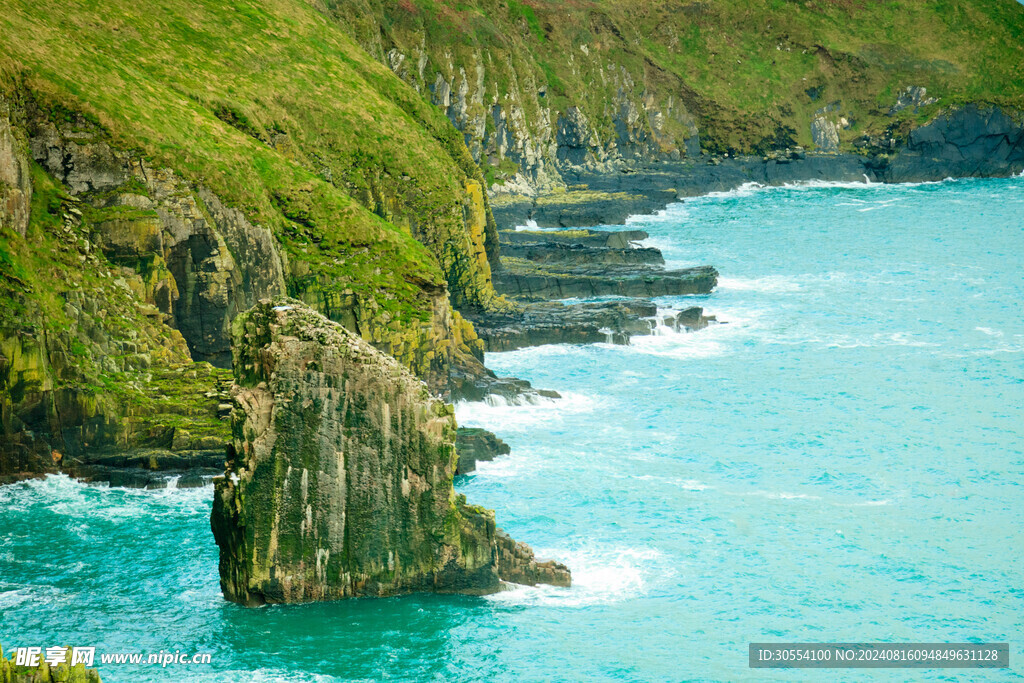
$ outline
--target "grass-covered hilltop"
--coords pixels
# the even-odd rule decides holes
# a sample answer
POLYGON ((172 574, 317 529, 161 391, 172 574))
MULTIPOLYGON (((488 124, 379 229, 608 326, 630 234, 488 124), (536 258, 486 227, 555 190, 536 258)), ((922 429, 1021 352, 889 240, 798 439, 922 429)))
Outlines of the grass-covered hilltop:
POLYGON ((961 2, 778 0, 743 2, 510 1, 242 0, 77 1, 7 0, 0 22, 0 478, 64 469, 88 477, 104 467, 219 467, 228 433, 232 319, 263 299, 286 295, 302 301, 385 352, 449 399, 485 375, 481 342, 464 315, 508 314, 515 306, 494 290, 492 275, 502 269, 492 199, 503 223, 527 216, 564 224, 587 212, 564 207, 593 205, 590 223, 677 198, 690 178, 715 178, 696 188, 760 177, 732 160, 753 154, 760 165, 789 163, 819 176, 874 175, 883 181, 943 174, 984 175, 1019 171, 1024 161, 1024 7, 1011 0, 961 2))
MULTIPOLYGON (((702 156, 777 155, 781 151, 843 152, 877 157, 890 154, 907 143, 910 130, 971 103, 1018 111, 1024 102, 1024 7, 1012 0, 974 0, 967 2, 900 0, 727 0, 627 2, 619 0, 471 0, 467 2, 338 0, 327 3, 362 45, 426 97, 446 110, 497 193, 532 194, 592 181, 587 171, 605 172, 647 161, 695 160, 702 156)), ((601 199, 582 193, 579 201, 601 199)), ((683 192, 680 182, 667 185, 683 192)))

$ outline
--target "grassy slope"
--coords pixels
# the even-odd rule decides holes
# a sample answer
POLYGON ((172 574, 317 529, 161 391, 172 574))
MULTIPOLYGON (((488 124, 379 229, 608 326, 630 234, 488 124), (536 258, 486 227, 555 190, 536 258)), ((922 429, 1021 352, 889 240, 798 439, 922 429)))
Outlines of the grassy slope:
MULTIPOLYGON (((91 235, 89 219, 75 219, 71 211, 88 214, 88 207, 76 202, 38 166, 34 166, 32 220, 25 238, 4 227, 0 235, 0 352, 17 377, 1 376, 0 381, 13 380, 13 386, 0 397, 0 412, 5 416, 26 398, 20 394, 45 389, 53 392, 42 411, 69 429, 86 422, 93 423, 79 440, 92 441, 97 429, 116 434, 121 445, 166 445, 175 434, 185 448, 197 448, 192 441, 211 436, 215 442, 228 436, 227 424, 217 419, 217 399, 206 396, 229 378, 230 372, 202 363, 192 363, 182 335, 166 329, 154 307, 140 305, 139 292, 145 287, 142 278, 114 266, 96 249, 82 249, 91 235)), ((13 425, 3 424, 0 437, 7 433, 13 425)), ((43 418, 36 427, 46 429, 43 418)))
MULTIPOLYGON (((480 207, 471 203, 467 186, 483 178, 454 129, 444 116, 364 51, 336 25, 302 0, 221 2, 217 0, 105 1, 9 0, 0 13, 0 92, 14 105, 30 97, 44 114, 72 129, 80 114, 102 127, 101 136, 116 148, 133 150, 156 168, 169 167, 193 184, 206 187, 276 236, 289 263, 288 292, 326 308, 339 303, 354 310, 335 311, 341 318, 354 314, 363 337, 400 355, 414 369, 443 376, 440 345, 470 333, 457 318, 451 333, 437 292, 446 281, 454 303, 469 306, 505 305, 493 293, 486 261, 479 258, 480 207)), ((6 228, 0 234, 0 353, 14 364, 0 413, 33 411, 56 432, 84 422, 134 444, 162 443, 172 426, 198 437, 222 435, 225 425, 216 417, 216 391, 225 374, 204 364, 190 364, 184 342, 145 302, 137 276, 110 264, 101 253, 82 246, 99 218, 71 198, 37 167, 31 226, 25 239, 6 228), (64 225, 74 206, 84 211, 83 224, 68 235, 64 225), (69 299, 90 310, 78 321, 65 304, 69 299)), ((90 432, 79 440, 98 444, 105 439, 90 432)))
POLYGON ((298 0, 223 3, 212 0, 167 0, 159 3, 32 0, 14 0, 0 16, 0 49, 7 74, 22 74, 29 88, 46 100, 86 112, 110 131, 117 145, 137 149, 157 165, 165 165, 206 186, 278 235, 294 262, 309 262, 322 287, 352 290, 377 299, 406 317, 423 313, 416 279, 439 282, 449 273, 470 271, 475 276, 460 284, 458 294, 471 304, 485 303, 493 296, 486 278, 472 272, 463 217, 464 180, 479 175, 447 122, 312 8, 298 0), (413 238, 413 231, 430 248, 430 252, 413 238))
POLYGON ((521 99, 528 118, 544 115, 532 102, 534 90, 547 85, 545 104, 557 110, 579 104, 606 137, 612 136, 608 105, 619 86, 608 67, 624 68, 636 84, 637 95, 645 89, 661 105, 670 94, 681 98, 698 120, 703 144, 714 150, 761 150, 781 133, 809 146, 809 123, 817 108, 839 99, 855 124, 845 139, 882 130, 893 121, 886 115, 901 87, 923 85, 941 102, 915 115, 924 119, 943 106, 965 101, 984 101, 1020 107, 1024 104, 1024 7, 1012 0, 770 0, 685 2, 677 0, 457 0, 335 0, 334 10, 369 49, 383 53, 393 44, 408 54, 415 51, 425 30, 429 59, 427 82, 451 60, 457 65, 472 63, 481 53, 501 99, 506 86, 515 86, 509 63, 517 70, 521 99), (821 95, 813 101, 806 90, 819 87, 821 95))

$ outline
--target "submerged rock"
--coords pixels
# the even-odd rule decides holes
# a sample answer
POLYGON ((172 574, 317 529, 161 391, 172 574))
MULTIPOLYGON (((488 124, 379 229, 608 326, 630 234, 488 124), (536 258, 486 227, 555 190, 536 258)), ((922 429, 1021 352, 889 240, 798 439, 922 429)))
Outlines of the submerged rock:
POLYGON ((226 599, 249 605, 327 600, 366 595, 379 596, 422 590, 481 594, 500 590, 502 578, 518 582, 527 579, 568 586, 570 571, 558 563, 538 564, 527 549, 500 539, 490 510, 470 505, 451 488, 457 460, 455 445, 456 427, 452 407, 430 396, 425 385, 390 357, 293 299, 262 302, 236 320, 234 327, 234 450, 224 477, 217 479, 211 523, 220 551, 221 584, 226 599))

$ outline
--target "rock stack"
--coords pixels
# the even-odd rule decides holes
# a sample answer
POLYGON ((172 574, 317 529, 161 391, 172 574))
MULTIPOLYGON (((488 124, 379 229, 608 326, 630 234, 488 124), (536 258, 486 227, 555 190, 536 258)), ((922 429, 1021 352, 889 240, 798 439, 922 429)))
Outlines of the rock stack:
POLYGON ((493 512, 467 503, 453 492, 452 481, 456 470, 455 425, 452 407, 430 396, 426 386, 393 359, 294 299, 265 300, 236 319, 234 326, 233 448, 224 477, 217 480, 211 526, 220 549, 221 584, 226 599, 247 605, 317 601, 367 595, 380 596, 420 590, 481 594, 500 590, 503 581, 570 585, 569 569, 555 562, 537 563, 528 547, 505 538, 495 526, 493 512))

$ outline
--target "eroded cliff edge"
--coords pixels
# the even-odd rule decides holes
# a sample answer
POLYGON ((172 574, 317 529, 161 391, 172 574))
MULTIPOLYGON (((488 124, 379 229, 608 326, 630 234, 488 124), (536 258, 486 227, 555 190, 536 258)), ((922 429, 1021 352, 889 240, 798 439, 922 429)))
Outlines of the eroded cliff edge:
POLYGON ((729 189, 748 181, 771 185, 807 180, 900 182, 1011 175, 1024 169, 1024 93, 1020 55, 1024 10, 1020 3, 982 0, 968 6, 900 0, 886 3, 828 2, 631 1, 471 0, 455 4, 364 0, 330 0, 325 9, 373 55, 448 117, 485 173, 498 227, 511 227, 532 220, 543 226, 579 227, 623 222, 627 215, 652 212, 682 197, 729 189))
POLYGON ((537 562, 528 546, 515 542, 495 526, 493 511, 470 505, 453 491, 456 427, 452 407, 430 396, 426 386, 396 361, 294 299, 264 300, 234 322, 233 452, 225 477, 217 480, 211 523, 220 552, 221 583, 226 599, 248 605, 330 600, 363 595, 379 596, 421 590, 483 594, 501 589, 501 581, 569 586, 570 570, 556 562, 537 562))

